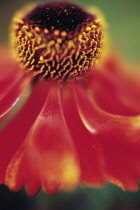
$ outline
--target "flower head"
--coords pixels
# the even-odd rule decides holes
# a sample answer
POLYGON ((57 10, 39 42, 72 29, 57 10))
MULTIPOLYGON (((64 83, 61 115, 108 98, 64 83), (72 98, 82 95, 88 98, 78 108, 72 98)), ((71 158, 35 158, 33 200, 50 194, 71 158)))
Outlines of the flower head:
POLYGON ((60 81, 83 77, 90 69, 94 67, 100 57, 101 53, 101 49, 103 45, 104 31, 103 25, 98 16, 88 13, 78 6, 70 3, 62 2, 55 2, 51 3, 47 3, 36 6, 33 10, 29 6, 25 9, 17 13, 13 19, 13 23, 11 33, 11 41, 16 60, 20 61, 22 67, 28 69, 26 70, 32 71, 34 76, 38 75, 48 80, 60 80, 60 81))
POLYGON ((11 42, 12 50, 15 60, 5 55, 6 49, 1 49, 0 74, 2 75, 0 79, 0 146, 0 183, 4 183, 12 190, 16 191, 25 185, 27 192, 31 195, 35 195, 42 186, 46 192, 53 193, 60 189, 70 189, 74 187, 79 183, 85 183, 94 186, 102 186, 109 182, 117 185, 124 189, 137 190, 137 185, 140 181, 140 141, 139 137, 140 131, 139 101, 140 96, 138 79, 134 74, 128 73, 120 60, 114 55, 108 55, 105 59, 106 39, 105 25, 101 15, 98 13, 97 9, 92 8, 92 11, 86 11, 82 8, 74 4, 63 2, 54 2, 52 3, 45 3, 38 6, 30 5, 16 13, 13 19, 13 23, 11 27, 11 42))

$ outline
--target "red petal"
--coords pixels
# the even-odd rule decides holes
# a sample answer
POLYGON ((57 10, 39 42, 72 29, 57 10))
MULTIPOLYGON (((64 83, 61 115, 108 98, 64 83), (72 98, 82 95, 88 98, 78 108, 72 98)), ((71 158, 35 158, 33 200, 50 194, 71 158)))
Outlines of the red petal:
MULTIPOLYGON (((6 177, 6 183, 11 189, 16 190, 24 185, 31 183, 34 189, 36 177, 40 180, 40 183, 47 192, 52 193, 56 191, 60 188, 70 188, 76 185, 78 181, 79 177, 79 170, 76 155, 75 149, 73 145, 72 139, 67 128, 63 114, 61 105, 61 101, 60 88, 57 84, 53 84, 50 88, 49 94, 45 104, 35 123, 30 131, 22 148, 13 158, 7 170, 6 177), (32 181, 31 176, 30 171, 32 172, 32 181), (29 166, 31 169, 29 171, 29 166)), ((30 184, 30 191, 29 193, 33 194, 33 190, 30 184)), ((27 190, 29 189, 27 186, 27 190)))
POLYGON ((23 75, 24 71, 23 73, 19 68, 19 67, 16 62, 14 62, 12 58, 11 58, 9 54, 9 50, 5 47, 6 48, 0 48, 0 100, 8 93, 10 88, 11 89, 23 75))
POLYGON ((46 85, 39 83, 37 83, 37 84, 34 88, 32 93, 26 103, 19 112, 13 119, 0 133, 0 179, 0 183, 4 183, 4 177, 6 168, 10 161, 13 156, 24 140, 30 128, 37 117, 43 105, 47 95, 46 85), (34 106, 34 111, 33 109, 34 106))
MULTIPOLYGON (((30 90, 29 85, 32 79, 33 78, 26 75, 23 76, 17 81, 11 89, 11 86, 3 98, 0 101, 0 118, 1 122, 0 125, 3 124, 2 118, 3 119, 5 120, 5 118, 9 113, 9 112, 13 110, 14 107, 14 111, 17 112, 18 110, 23 104, 27 99, 30 93, 30 90), (24 96, 25 91, 26 91, 26 94, 24 96), (26 90, 28 88, 28 93, 26 90), (15 105, 18 103, 18 106, 15 105), (23 98, 22 96, 23 94, 23 98)), ((8 117, 9 119, 9 116, 8 117)))
MULTIPOLYGON (((31 196, 35 196, 33 195, 37 194, 40 189, 40 181, 38 175, 38 173, 35 173, 33 164, 30 160, 30 154, 29 154, 31 151, 31 156, 32 155, 32 151, 26 150, 27 144, 26 146, 24 142, 18 151, 14 156, 8 167, 6 172, 5 183, 10 188, 15 191, 17 191, 26 184, 26 189, 28 193, 31 196)), ((34 164, 38 164, 38 160, 37 162, 34 164)))
POLYGON ((140 123, 140 117, 139 115, 135 117, 131 116, 126 116, 114 115, 106 112, 99 108, 88 95, 88 92, 85 90, 77 83, 74 88, 75 97, 79 113, 81 117, 84 124, 89 131, 94 134, 101 130, 113 128, 123 128, 123 129, 127 128, 132 128, 134 122, 140 123))
POLYGON ((131 190, 136 190, 137 188, 136 183, 140 182, 140 152, 139 154, 140 148, 140 116, 134 117, 129 117, 113 115, 103 111, 97 107, 94 103, 89 97, 86 91, 81 87, 75 84, 75 95, 79 113, 83 122, 86 127, 93 135, 97 137, 101 144, 102 157, 104 157, 103 161, 104 169, 104 175, 109 181, 122 187, 123 188, 127 188, 131 190))
POLYGON ((103 163, 101 153, 101 147, 100 143, 96 137, 92 136, 89 132, 85 127, 80 118, 74 101, 74 96, 70 87, 64 87, 63 90, 63 107, 66 120, 72 136, 74 140, 79 157, 81 169, 81 182, 87 183, 96 186, 100 186, 106 183, 105 182, 103 167, 103 163))
POLYGON ((128 66, 124 65, 124 63, 114 56, 115 57, 111 56, 102 67, 102 69, 98 69, 94 72, 92 80, 92 92, 94 95, 94 99, 99 106, 106 111, 110 113, 124 115, 135 115, 140 113, 140 85, 139 81, 140 75, 138 69, 133 65, 128 66))
POLYGON ((5 125, 14 115, 27 99, 27 94, 28 96, 30 91, 26 92, 26 98, 24 94, 21 101, 21 96, 25 91, 29 84, 32 78, 29 74, 23 74, 23 72, 19 69, 18 65, 14 62, 13 61, 9 55, 9 52, 7 48, 6 47, 0 49, 1 56, 0 65, 0 112, 0 121, 1 119, 0 128, 1 130, 5 125), (5 118, 6 116, 11 110, 13 110, 7 118, 5 118), (1 120, 4 118, 4 121, 1 120), (14 105, 18 104, 17 105, 17 106, 14 105))
POLYGON ((119 131, 118 129, 114 129, 110 131, 105 131, 101 133, 98 136, 100 142, 101 140, 102 147, 102 151, 105 163, 105 175, 106 179, 116 185, 117 185, 123 189, 128 189, 133 191, 138 190, 138 185, 136 184, 140 183, 140 155, 139 150, 140 152, 140 138, 139 140, 135 142, 135 139, 138 139, 138 136, 135 136, 135 132, 133 135, 127 136, 126 131, 119 131), (126 142, 128 138, 130 138, 127 143, 126 142))

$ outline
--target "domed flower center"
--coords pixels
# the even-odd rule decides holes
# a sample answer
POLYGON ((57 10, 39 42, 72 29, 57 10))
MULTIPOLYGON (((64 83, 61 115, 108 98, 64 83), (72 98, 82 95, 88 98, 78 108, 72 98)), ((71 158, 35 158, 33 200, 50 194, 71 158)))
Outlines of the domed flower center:
POLYGON ((15 17, 13 19, 11 38, 12 47, 14 51, 15 58, 19 61, 23 69, 28 69, 26 70, 32 71, 34 76, 38 76, 47 80, 56 80, 60 81, 67 80, 71 80, 77 78, 82 78, 86 75, 89 70, 94 69, 96 62, 99 60, 103 43, 103 38, 104 32, 101 23, 98 18, 95 14, 91 14, 85 11, 77 5, 66 2, 51 2, 42 4, 35 7, 31 5, 16 13, 15 17))
POLYGON ((24 21, 29 25, 36 27, 36 26, 40 28, 41 29, 47 29, 50 31, 57 30, 70 32, 68 31, 75 31, 78 25, 84 23, 82 22, 86 22, 87 19, 92 18, 90 19, 95 19, 92 15, 88 14, 79 7, 78 7, 75 5, 64 2, 51 2, 53 3, 49 3, 41 5, 40 5, 33 10, 28 14, 25 16, 24 21))

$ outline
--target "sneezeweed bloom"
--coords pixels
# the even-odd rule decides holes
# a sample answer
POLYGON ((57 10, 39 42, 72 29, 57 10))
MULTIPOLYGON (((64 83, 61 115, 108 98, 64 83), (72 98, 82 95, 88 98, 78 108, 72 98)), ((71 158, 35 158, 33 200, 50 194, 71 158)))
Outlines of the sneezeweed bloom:
POLYGON ((42 186, 47 193, 53 193, 60 189, 71 189, 81 183, 85 183, 92 186, 98 187, 110 182, 124 189, 128 189, 134 191, 138 189, 137 185, 140 181, 140 94, 139 73, 133 68, 129 67, 133 72, 128 70, 128 66, 124 65, 123 62, 114 55, 107 53, 106 47, 107 41, 105 27, 105 23, 102 16, 96 8, 86 10, 74 4, 63 2, 54 2, 37 5, 30 5, 25 7, 15 14, 11 28, 11 34, 10 36, 13 59, 8 54, 8 49, 1 49, 0 72, 0 146, 0 183, 5 183, 12 191, 17 191, 24 185, 29 195, 35 195, 42 186))

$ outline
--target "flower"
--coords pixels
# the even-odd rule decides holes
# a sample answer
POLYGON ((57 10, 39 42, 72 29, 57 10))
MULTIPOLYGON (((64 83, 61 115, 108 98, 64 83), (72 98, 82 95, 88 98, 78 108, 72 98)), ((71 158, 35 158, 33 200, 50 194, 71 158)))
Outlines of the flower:
POLYGON ((35 195, 42 186, 46 192, 53 193, 60 189, 70 189, 74 187, 79 183, 84 183, 98 187, 102 186, 110 182, 124 189, 128 189, 134 191, 138 189, 137 185, 140 181, 140 118, 139 114, 140 110, 139 104, 140 100, 140 95, 139 74, 134 65, 128 68, 115 54, 109 54, 105 58, 106 50, 106 40, 105 24, 98 13, 97 9, 93 9, 93 14, 84 10, 78 6, 73 4, 61 2, 54 2, 52 3, 45 3, 38 6, 31 5, 16 13, 11 30, 12 49, 14 54, 15 60, 10 57, 9 52, 7 48, 1 48, 0 73, 0 147, 0 183, 5 183, 12 191, 18 191, 21 187, 25 186, 29 195, 35 195))

